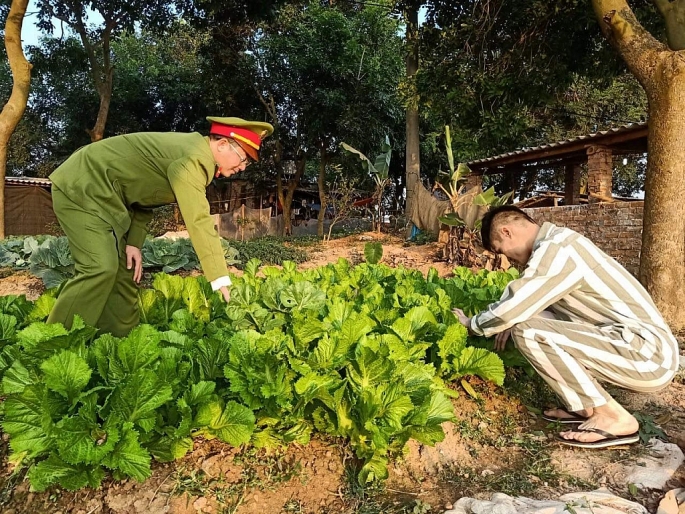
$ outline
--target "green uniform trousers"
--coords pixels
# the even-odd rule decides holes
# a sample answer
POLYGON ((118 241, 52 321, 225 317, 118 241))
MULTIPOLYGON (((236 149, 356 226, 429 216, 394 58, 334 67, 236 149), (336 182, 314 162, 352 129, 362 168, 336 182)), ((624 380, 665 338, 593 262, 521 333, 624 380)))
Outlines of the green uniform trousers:
POLYGON ((86 324, 99 328, 101 333, 109 333, 118 337, 125 337, 139 322, 137 286, 133 280, 133 269, 126 269, 126 236, 118 239, 112 227, 96 215, 87 212, 54 186, 52 190, 53 207, 59 222, 68 239, 71 254, 75 264, 75 276, 64 285, 48 318, 48 323, 61 323, 70 329, 74 315, 80 316, 86 324))

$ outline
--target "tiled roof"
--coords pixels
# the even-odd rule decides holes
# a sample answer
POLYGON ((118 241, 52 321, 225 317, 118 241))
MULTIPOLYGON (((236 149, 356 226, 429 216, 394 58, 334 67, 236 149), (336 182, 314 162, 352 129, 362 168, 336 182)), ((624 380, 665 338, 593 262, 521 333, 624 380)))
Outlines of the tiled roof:
POLYGON ((641 123, 632 123, 622 126, 590 134, 578 136, 557 142, 533 147, 527 147, 512 152, 504 153, 499 155, 472 161, 467 163, 470 166, 481 167, 485 166, 489 163, 501 160, 505 158, 517 156, 523 157, 527 154, 533 154, 542 151, 550 150, 572 145, 580 142, 591 143, 595 140, 600 140, 610 136, 642 131, 647 128, 647 122, 641 123))
POLYGON ((51 187, 51 182, 48 178, 28 177, 5 177, 5 184, 20 185, 34 185, 44 187, 51 187))

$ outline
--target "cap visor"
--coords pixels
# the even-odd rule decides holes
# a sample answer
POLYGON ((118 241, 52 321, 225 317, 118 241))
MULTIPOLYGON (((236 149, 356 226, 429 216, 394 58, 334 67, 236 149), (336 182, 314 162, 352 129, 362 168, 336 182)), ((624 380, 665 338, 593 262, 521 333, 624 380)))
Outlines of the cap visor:
POLYGON ((257 162, 259 161, 259 154, 257 150, 246 144, 236 139, 233 140, 241 147, 248 157, 252 159, 252 161, 257 162))

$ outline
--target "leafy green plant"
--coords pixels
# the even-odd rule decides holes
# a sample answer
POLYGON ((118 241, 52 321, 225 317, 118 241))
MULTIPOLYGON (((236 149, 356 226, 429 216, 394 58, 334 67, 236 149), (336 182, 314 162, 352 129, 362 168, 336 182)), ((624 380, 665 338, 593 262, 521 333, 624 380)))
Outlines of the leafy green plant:
MULTIPOLYGON (((387 477, 388 458, 401 452, 409 438, 431 445, 443 439, 442 422, 455 419, 450 397, 455 394, 443 381, 474 375, 502 384, 504 365, 495 354, 469 344, 466 332, 450 310, 455 306, 465 308, 468 292, 458 292, 460 278, 442 279, 433 269, 425 279, 421 272, 365 263, 353 268, 343 259, 334 264, 301 272, 289 261, 280 269, 249 260, 242 277, 235 277, 230 304, 226 304, 205 279, 156 274, 151 289, 140 290, 141 324, 125 338, 101 335, 77 318, 70 330, 44 322, 55 299, 48 294, 31 303, 19 296, 0 298, 0 367, 3 431, 9 436, 10 462, 29 468, 28 478, 38 492, 56 484, 65 489, 98 486, 108 471, 117 479, 128 477, 143 480, 149 476, 151 460, 170 461, 181 458, 193 447, 193 437, 215 438, 234 446, 251 445, 257 448, 272 448, 293 443, 306 444, 314 432, 346 438, 359 461, 357 480, 362 484, 387 477)), ((513 276, 497 273, 481 278, 502 285, 513 276)))
POLYGON ((633 415, 639 423, 639 437, 642 444, 648 444, 651 439, 655 438, 660 439, 663 441, 668 441, 668 437, 663 430, 657 423, 652 416, 638 412, 634 412, 633 415))
MULTIPOLYGON (((147 238, 142 248, 143 262, 144 268, 153 268, 160 269, 167 274, 181 269, 186 270, 200 269, 200 263, 190 240, 186 238, 171 239, 163 238, 147 238)), ((239 263, 238 257, 239 255, 238 251, 229 244, 225 239, 221 239, 223 249, 227 264, 234 265, 239 263)))
MULTIPOLYGON (((50 236, 24 237, 0 241, 0 266, 10 266, 15 269, 29 268, 30 272, 43 280, 45 287, 49 289, 57 287, 74 275, 74 264, 71 257, 67 238, 50 236)), ((187 270, 200 269, 200 264, 189 239, 181 238, 174 240, 162 238, 148 238, 143 245, 143 267, 150 269, 161 269, 165 272, 169 273, 182 269, 187 270)), ((227 264, 232 265, 239 264, 239 252, 224 239, 221 240, 227 264)))
POLYGON ((242 266, 252 259, 257 259, 267 264, 274 265, 281 265, 287 261, 299 263, 307 261, 307 253, 301 249, 286 245, 283 241, 275 238, 267 237, 247 241, 230 241, 231 246, 237 250, 238 254, 237 258, 240 262, 242 266))
POLYGON ((451 211, 440 217, 440 222, 449 227, 450 232, 445 252, 448 260, 460 266, 496 269, 500 267, 499 259, 484 252, 481 247, 479 231, 483 215, 492 207, 506 204, 513 195, 513 191, 500 197, 496 195, 493 187, 484 192, 472 191, 464 192, 465 177, 472 172, 465 163, 460 163, 455 167, 451 144, 450 128, 446 125, 445 129, 446 141, 446 152, 448 157, 449 173, 439 172, 446 179, 445 183, 437 182, 436 186, 446 194, 450 202, 451 211))
POLYGON ((66 280, 74 276, 75 272, 74 263, 71 256, 67 238, 64 236, 57 238, 50 237, 33 249, 28 259, 30 272, 34 275, 42 279, 47 289, 57 287, 66 280))
POLYGON ((364 254, 366 262, 370 264, 377 264, 381 261, 383 254, 383 248, 381 242, 366 242, 364 249, 364 254))
POLYGON ((343 142, 341 145, 344 149, 351 153, 357 154, 361 160, 364 170, 368 172, 374 180, 375 188, 373 198, 376 204, 376 213, 377 217, 374 221, 376 231, 380 232, 384 213, 383 210, 383 197, 386 189, 391 182, 389 175, 389 168, 392 152, 389 137, 386 135, 384 142, 381 147, 381 153, 377 155, 374 162, 373 162, 360 151, 343 142))

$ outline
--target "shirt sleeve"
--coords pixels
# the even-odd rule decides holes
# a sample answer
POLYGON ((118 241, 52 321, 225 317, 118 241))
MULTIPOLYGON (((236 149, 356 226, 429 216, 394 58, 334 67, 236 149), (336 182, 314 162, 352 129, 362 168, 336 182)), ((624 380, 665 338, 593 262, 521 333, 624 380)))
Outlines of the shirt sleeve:
POLYGON ((193 159, 184 159, 172 163, 167 173, 168 179, 177 201, 192 243, 200 262, 204 274, 208 281, 212 282, 218 278, 228 276, 224 253, 219 236, 215 228, 214 220, 210 213, 210 208, 206 196, 205 174, 199 162, 193 159))
POLYGON ((534 252, 528 266, 522 276, 508 284, 500 300, 490 305, 487 310, 483 311, 471 319, 471 330, 478 335, 490 336, 504 331, 519 323, 527 320, 541 312, 561 298, 579 287, 584 279, 586 267, 580 258, 567 247, 550 241, 544 241, 534 252))
POLYGON ((229 276, 222 276, 211 282, 211 286, 213 291, 216 291, 223 287, 227 287, 233 284, 229 276))
POLYGON ((153 216, 153 210, 144 210, 138 209, 134 211, 130 227, 127 235, 126 244, 132 246, 142 249, 147 233, 147 226, 153 216))

